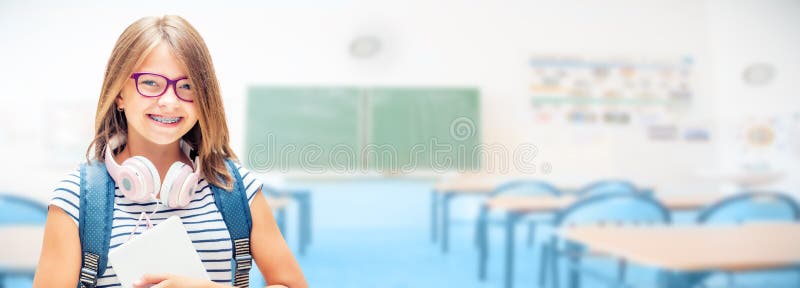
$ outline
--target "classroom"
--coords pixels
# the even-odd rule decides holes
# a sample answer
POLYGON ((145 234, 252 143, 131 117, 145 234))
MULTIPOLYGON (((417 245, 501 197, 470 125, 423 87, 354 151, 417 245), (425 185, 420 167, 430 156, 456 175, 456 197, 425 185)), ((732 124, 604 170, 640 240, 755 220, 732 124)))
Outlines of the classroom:
MULTIPOLYGON (((257 179, 276 225, 310 287, 682 287, 800 287, 800 102, 796 85, 800 76, 800 0, 606 0, 592 1, 386 0, 212 1, 102 1, 0 0, 0 7, 0 108, 0 237, 0 288, 33 287, 48 213, 66 174, 78 172, 95 135, 98 98, 115 41, 129 24, 145 16, 178 15, 192 24, 207 44, 218 82, 230 146, 248 179, 257 179)), ((255 265, 249 271, 249 287, 266 287, 268 280, 255 265)))

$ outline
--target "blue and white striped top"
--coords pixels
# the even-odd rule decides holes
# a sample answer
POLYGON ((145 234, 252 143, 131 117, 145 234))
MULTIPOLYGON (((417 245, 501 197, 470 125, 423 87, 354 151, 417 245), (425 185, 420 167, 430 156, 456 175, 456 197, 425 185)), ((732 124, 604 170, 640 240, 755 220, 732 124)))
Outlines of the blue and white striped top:
MULTIPOLYGON (((179 216, 212 281, 220 283, 231 283, 231 266, 232 250, 230 236, 220 213, 215 204, 211 188, 205 179, 201 179, 196 195, 187 207, 180 209, 170 209, 161 203, 157 212, 151 216, 151 222, 155 226, 173 215, 179 216)), ((136 203, 124 198, 117 186, 115 196, 113 218, 110 245, 110 249, 117 247, 127 241, 142 211, 150 213, 156 209, 156 203, 136 203)), ((59 207, 72 217, 78 226, 80 198, 80 171, 77 169, 64 177, 56 186, 48 204, 59 207)), ((236 165, 242 178, 250 204, 256 193, 262 185, 261 181, 237 163, 236 165)), ((102 276, 98 280, 98 287, 121 287, 113 268, 109 265, 102 276)), ((139 234, 147 228, 143 220, 136 232, 139 234)))

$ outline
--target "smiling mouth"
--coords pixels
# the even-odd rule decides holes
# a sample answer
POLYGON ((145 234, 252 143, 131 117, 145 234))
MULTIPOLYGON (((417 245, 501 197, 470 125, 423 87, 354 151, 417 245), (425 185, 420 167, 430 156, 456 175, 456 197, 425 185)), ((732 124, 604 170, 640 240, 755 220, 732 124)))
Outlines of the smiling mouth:
POLYGON ((153 120, 160 123, 167 124, 174 124, 180 121, 183 117, 169 117, 159 116, 151 114, 148 114, 148 117, 153 120))

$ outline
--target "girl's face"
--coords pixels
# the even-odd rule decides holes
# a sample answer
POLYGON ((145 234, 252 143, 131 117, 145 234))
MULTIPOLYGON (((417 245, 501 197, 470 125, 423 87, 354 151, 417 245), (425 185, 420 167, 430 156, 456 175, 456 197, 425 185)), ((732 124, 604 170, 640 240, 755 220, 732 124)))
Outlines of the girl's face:
POLYGON ((174 143, 184 135, 198 122, 196 102, 188 102, 183 99, 191 100, 193 85, 189 81, 183 80, 167 85, 161 75, 170 80, 176 80, 188 77, 188 73, 184 69, 173 54, 167 44, 161 43, 148 54, 140 66, 136 67, 133 73, 153 73, 140 75, 137 82, 128 75, 120 96, 116 100, 116 104, 124 109, 127 122, 129 140, 133 137, 146 140, 152 143, 162 145, 174 143), (167 90, 160 96, 154 97, 145 97, 140 91, 150 96, 157 95, 159 91, 163 91, 165 85, 167 90), (176 90, 180 97, 176 95, 176 90))

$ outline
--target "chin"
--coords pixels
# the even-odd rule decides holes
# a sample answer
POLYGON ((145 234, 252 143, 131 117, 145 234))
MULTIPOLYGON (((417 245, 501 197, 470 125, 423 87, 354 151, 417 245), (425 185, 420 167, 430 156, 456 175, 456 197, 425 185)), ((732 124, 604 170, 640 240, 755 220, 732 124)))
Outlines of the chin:
POLYGON ((146 137, 147 140, 155 144, 160 145, 166 145, 174 143, 180 139, 180 137, 162 138, 164 137, 146 137))
POLYGON ((170 133, 170 135, 165 135, 161 133, 150 133, 150 135, 145 135, 145 138, 149 141, 155 144, 161 145, 165 145, 174 143, 183 137, 189 131, 187 130, 182 133, 176 133, 174 134, 170 133))

